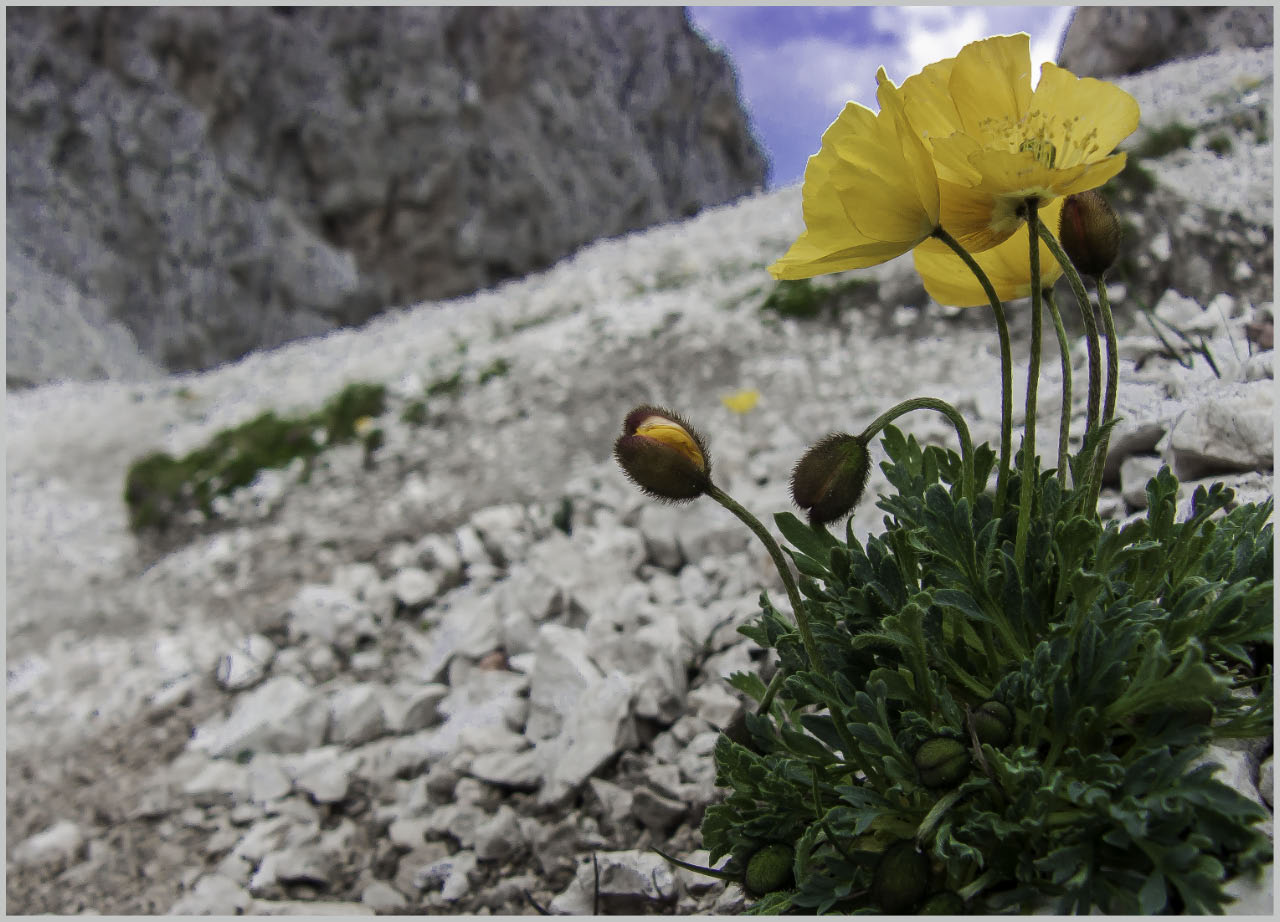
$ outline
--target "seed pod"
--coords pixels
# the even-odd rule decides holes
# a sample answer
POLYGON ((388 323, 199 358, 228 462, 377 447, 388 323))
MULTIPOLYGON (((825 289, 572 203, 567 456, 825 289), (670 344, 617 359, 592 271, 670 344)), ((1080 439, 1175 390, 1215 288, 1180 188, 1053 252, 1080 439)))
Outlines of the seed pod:
POLYGON ((643 404, 628 414, 623 425, 623 435, 615 442, 614 453, 616 459, 627 475, 642 491, 656 498, 676 502, 691 500, 705 493, 711 487, 709 458, 704 441, 692 426, 671 410, 643 404))
POLYGON ((1063 248, 1079 272, 1090 277, 1099 278, 1112 266, 1119 252, 1121 236, 1119 220, 1114 211, 1100 192, 1095 189, 1071 195, 1065 199, 1060 219, 1059 238, 1063 248))
POLYGON ((751 896, 761 896, 770 892, 787 888, 793 885, 794 848, 784 843, 772 843, 757 850, 748 861, 744 879, 744 888, 751 896))
POLYGON ((889 847, 883 854, 877 866, 872 885, 872 896, 885 914, 904 914, 912 911, 921 903, 929 889, 930 867, 928 859, 917 851, 912 840, 902 840, 889 847))
POLYGON ((961 743, 954 739, 943 737, 935 737, 924 742, 917 751, 914 760, 922 784, 931 788, 942 788, 953 787, 965 778, 969 772, 970 755, 968 749, 961 743))
POLYGON ((999 701, 989 700, 981 705, 973 715, 974 727, 979 740, 996 748, 1004 747, 1011 739, 1015 721, 1012 713, 1008 707, 999 701))
POLYGON ((794 468, 791 483, 793 499, 797 506, 807 511, 810 523, 815 526, 837 520, 850 512, 858 502, 865 488, 870 468, 870 453, 864 440, 848 434, 832 433, 811 446, 794 468))
POLYGON ((963 899, 955 893, 950 891, 941 891, 930 896, 920 907, 917 911, 917 915, 959 915, 964 914, 965 906, 963 899))

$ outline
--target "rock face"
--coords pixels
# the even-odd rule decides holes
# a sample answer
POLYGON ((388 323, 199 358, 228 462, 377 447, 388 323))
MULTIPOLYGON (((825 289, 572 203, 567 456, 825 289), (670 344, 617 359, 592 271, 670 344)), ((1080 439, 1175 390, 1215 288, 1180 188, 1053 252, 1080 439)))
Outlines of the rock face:
POLYGON ((1229 48, 1259 48, 1272 45, 1274 12, 1270 5, 1201 7, 1167 6, 1082 6, 1076 8, 1064 38, 1058 63, 1080 76, 1111 77, 1136 73, 1174 59, 1188 58, 1229 48))
POLYGON ((8 213, 9 308, 8 371, 10 387, 58 379, 151 378, 160 370, 194 370, 335 327, 359 324, 389 304, 454 296, 544 267, 589 241, 691 214, 760 188, 766 166, 738 103, 731 67, 690 29, 680 8, 482 8, 264 9, 26 9, 7 18, 8 213))

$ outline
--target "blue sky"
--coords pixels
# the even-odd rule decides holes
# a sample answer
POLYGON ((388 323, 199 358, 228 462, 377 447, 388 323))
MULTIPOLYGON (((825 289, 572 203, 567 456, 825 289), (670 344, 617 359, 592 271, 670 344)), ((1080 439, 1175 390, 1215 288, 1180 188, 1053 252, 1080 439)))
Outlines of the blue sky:
POLYGON ((932 61, 955 55, 965 43, 990 35, 1026 31, 1031 37, 1033 75, 1038 75, 1040 62, 1055 58, 1073 6, 1042 6, 906 7, 898 6, 689 6, 690 22, 715 46, 727 52, 737 71, 739 90, 752 121, 754 132, 772 159, 770 189, 800 181, 807 158, 818 150, 822 133, 849 99, 878 110, 874 92, 876 69, 882 65, 897 84, 932 61))

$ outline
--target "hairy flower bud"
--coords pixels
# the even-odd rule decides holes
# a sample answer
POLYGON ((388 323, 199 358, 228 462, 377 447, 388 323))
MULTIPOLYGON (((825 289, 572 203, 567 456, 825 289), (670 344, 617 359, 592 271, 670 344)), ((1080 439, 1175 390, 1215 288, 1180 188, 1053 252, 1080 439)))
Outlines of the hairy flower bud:
POLYGON ((989 700, 981 705, 973 715, 974 729, 979 740, 996 748, 1006 745, 1011 738, 1014 725, 1014 716, 1008 707, 999 701, 989 700))
POLYGON ((793 501, 801 508, 807 511, 810 523, 815 526, 837 520, 850 512, 859 501, 866 484, 870 468, 870 453, 865 441, 855 436, 833 432, 813 445, 795 466, 791 482, 793 501))
POLYGON ((789 887, 793 884, 793 867, 795 852, 792 847, 784 843, 774 843, 765 846, 756 851, 748 862, 744 879, 744 885, 747 892, 754 896, 760 896, 764 894, 789 887))
POLYGON ((882 855, 875 872, 872 885, 872 894, 883 913, 894 915, 911 913, 921 902, 929 890, 930 864, 928 858, 916 850, 914 840, 902 840, 889 847, 882 855))
POLYGON ((614 455, 627 476, 644 492, 656 498, 676 502, 691 500, 705 493, 711 486, 709 457, 704 441, 692 426, 672 411, 649 405, 642 405, 631 411, 623 423, 623 435, 615 442, 614 455))
POLYGON ((924 786, 932 788, 942 788, 953 787, 965 778, 969 772, 969 750, 957 740, 945 737, 936 737, 925 741, 916 752, 914 760, 921 782, 924 786))
POLYGON ((1097 189, 1071 195, 1065 199, 1060 220, 1059 237, 1062 246, 1079 272, 1096 279, 1101 277, 1112 265, 1118 255, 1121 237, 1120 223, 1114 211, 1097 189))

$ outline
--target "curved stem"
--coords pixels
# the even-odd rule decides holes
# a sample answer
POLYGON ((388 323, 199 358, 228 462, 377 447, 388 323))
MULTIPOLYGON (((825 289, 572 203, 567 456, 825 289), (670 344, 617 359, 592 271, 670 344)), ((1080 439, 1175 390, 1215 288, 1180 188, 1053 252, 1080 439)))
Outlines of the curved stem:
POLYGON ((1062 379, 1062 397, 1058 447, 1058 477, 1065 487, 1068 475, 1067 461, 1066 461, 1069 444, 1072 403, 1072 372, 1070 350, 1065 328, 1052 289, 1046 288, 1043 294, 1053 321, 1061 355, 1062 379))
POLYGON ((1078 302, 1086 329, 1086 343, 1088 350, 1089 374, 1086 430, 1085 435, 1086 441, 1097 425, 1101 391, 1101 362, 1098 329, 1092 305, 1080 276, 1050 229, 1037 221, 1039 235, 1059 262, 1078 302))
MULTIPOLYGON (((809 625, 807 614, 796 584, 780 548, 763 524, 725 492, 713 484, 705 493, 741 520, 759 539, 767 549, 783 581, 803 644, 813 669, 825 679, 830 680, 809 625)), ((858 764, 860 759, 860 752, 841 714, 832 710, 832 717, 845 749, 845 758, 858 764)), ((771 702, 786 675, 784 667, 780 666, 766 692, 765 702, 771 702)))
POLYGON ((1035 486, 1035 439, 1036 407, 1042 331, 1042 293, 1040 283, 1040 257, 1038 237, 1039 220, 1035 200, 1028 200, 1025 208, 1028 227, 1030 277, 1032 281, 1032 326, 1027 381, 1020 492, 1014 559, 1019 569, 1025 569, 1025 558, 1035 486))
MULTIPOLYGON (((1118 388, 1118 344, 1116 330, 1104 279, 1100 277, 1096 280, 1098 301, 1102 316, 1107 348, 1107 376, 1105 396, 1101 420, 1104 425, 1113 419, 1116 405, 1118 388)), ((1093 481, 1094 487, 1090 509, 1096 510, 1103 477, 1103 471, 1108 452, 1110 434, 1108 433, 1099 444, 1093 481)))
POLYGON ((975 491, 973 461, 973 445, 967 425, 957 410, 950 404, 937 398, 917 397, 899 403, 876 418, 857 438, 869 444, 871 439, 895 419, 909 412, 920 409, 931 409, 941 413, 953 424, 960 442, 962 463, 962 495, 968 498, 971 506, 975 501, 975 491))
POLYGON ((1012 405, 1012 367, 1010 335, 1002 304, 984 271, 968 252, 948 233, 939 226, 932 234, 952 249, 972 271, 989 299, 996 321, 1000 347, 1002 392, 1001 397, 1001 434, 1000 453, 994 514, 998 518, 1003 511, 1006 502, 1011 461, 1012 405))

